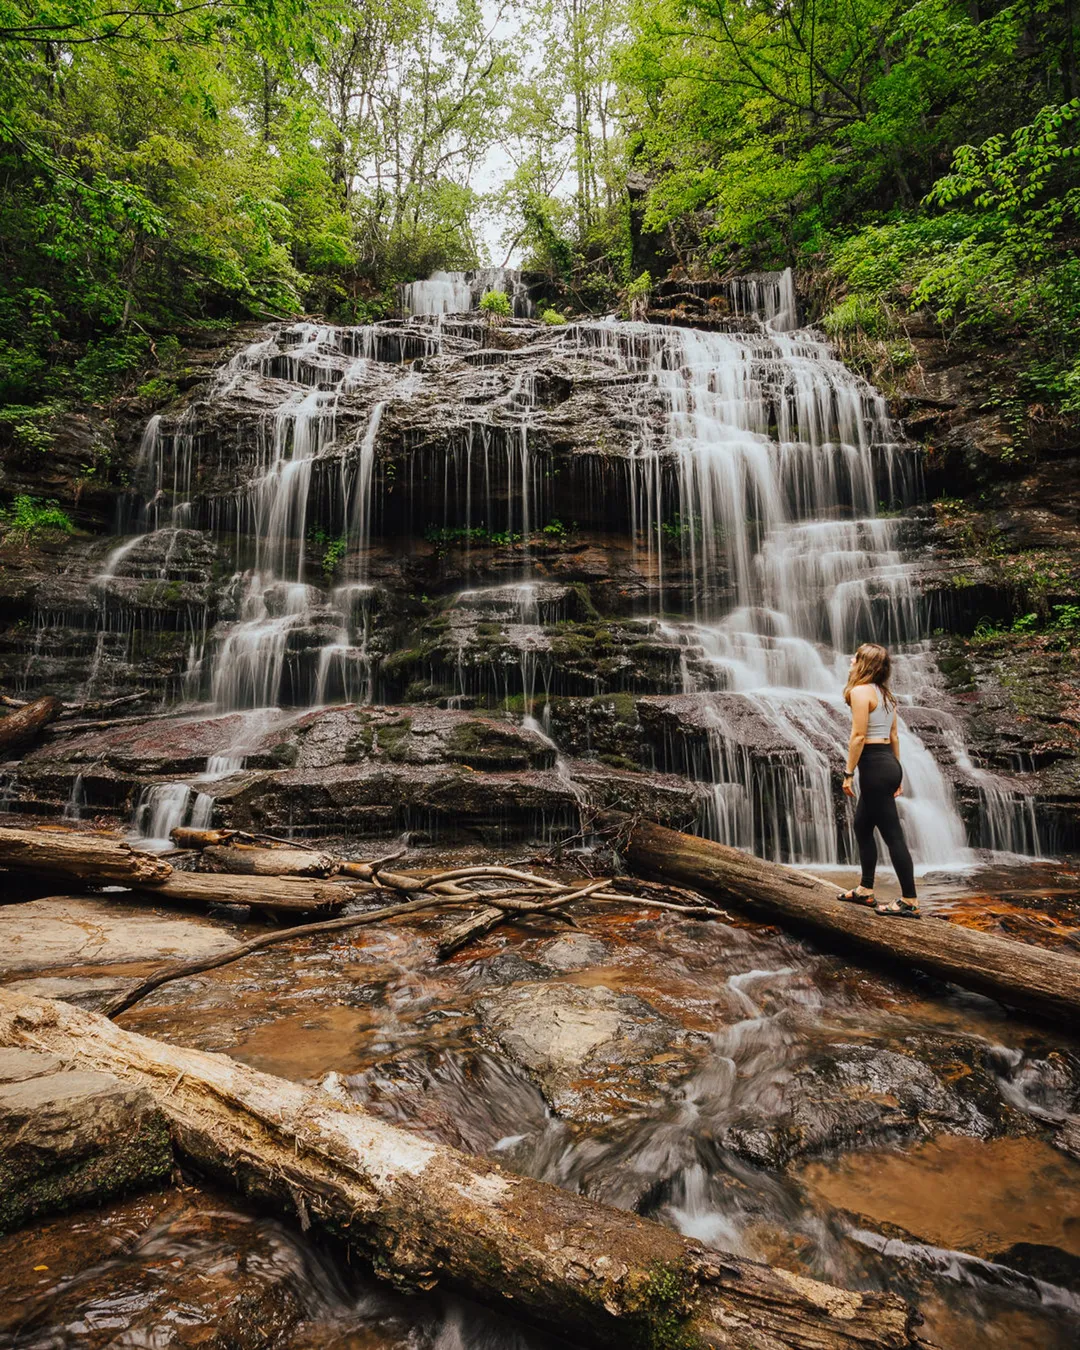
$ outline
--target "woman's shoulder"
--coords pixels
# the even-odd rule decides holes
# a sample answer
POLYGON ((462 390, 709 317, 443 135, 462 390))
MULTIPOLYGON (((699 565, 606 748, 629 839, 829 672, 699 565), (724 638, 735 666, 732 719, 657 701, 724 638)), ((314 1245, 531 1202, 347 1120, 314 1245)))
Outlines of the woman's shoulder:
POLYGON ((875 686, 868 684, 862 684, 851 687, 850 696, 852 704, 857 702, 868 704, 876 698, 876 691, 875 686))

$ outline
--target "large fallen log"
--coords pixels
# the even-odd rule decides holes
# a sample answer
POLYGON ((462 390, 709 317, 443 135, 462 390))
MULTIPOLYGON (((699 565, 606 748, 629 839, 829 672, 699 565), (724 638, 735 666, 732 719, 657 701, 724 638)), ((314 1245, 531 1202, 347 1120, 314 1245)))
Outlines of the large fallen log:
POLYGON ((230 843, 222 845, 209 845, 202 849, 202 856, 212 871, 251 876, 327 877, 337 870, 337 862, 330 853, 281 847, 269 848, 230 843))
POLYGON ((337 909, 353 898, 353 889, 348 885, 306 877, 256 876, 198 873, 173 871, 171 876, 161 884, 137 886, 156 899, 165 899, 202 905, 244 905, 271 912, 302 912, 337 909))
POLYGON ((894 1294, 850 1292, 711 1249, 628 1212, 613 1210, 543 1183, 503 1172, 497 1165, 423 1140, 320 1091, 262 1074, 227 1058, 149 1040, 70 1005, 0 992, 0 1045, 52 1052, 70 1065, 112 1073, 127 1084, 146 1087, 170 1124, 174 1145, 195 1166, 346 1240, 383 1275, 422 1289, 441 1284, 577 1342, 595 1346, 696 1346, 730 1350, 892 1350, 922 1346, 911 1310, 894 1294))
POLYGON ((163 883, 174 875, 172 865, 153 854, 137 851, 122 839, 114 835, 87 831, 0 828, 0 867, 78 882, 98 885, 123 884, 134 886, 163 883))
POLYGON ((0 719, 0 758, 8 757, 30 745, 48 725, 57 720, 62 715, 63 705, 59 699, 52 696, 45 696, 31 702, 0 719))
POLYGON ((649 822, 611 813, 601 818, 603 824, 617 829, 619 850, 631 870, 711 894, 727 902, 740 901, 759 917, 783 921, 800 930, 890 962, 902 962, 1015 1007, 1048 1017, 1076 1018, 1080 1013, 1080 960, 1071 955, 1048 951, 928 917, 917 920, 882 918, 868 909, 835 900, 836 888, 808 874, 763 861, 744 852, 649 822))

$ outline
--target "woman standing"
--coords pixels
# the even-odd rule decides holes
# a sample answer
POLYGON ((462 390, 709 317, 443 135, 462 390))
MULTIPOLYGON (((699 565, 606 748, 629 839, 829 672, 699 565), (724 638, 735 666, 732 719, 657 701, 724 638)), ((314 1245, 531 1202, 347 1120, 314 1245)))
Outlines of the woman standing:
POLYGON ((838 899, 873 907, 878 915, 920 918, 911 856, 904 837, 895 799, 901 794, 903 774, 900 759, 896 701, 890 688, 891 660, 885 647, 867 642, 859 648, 852 659, 843 697, 853 713, 843 792, 854 798, 853 778, 857 767, 860 787, 853 823, 861 862, 861 883, 854 889, 839 894, 838 899), (877 903, 873 895, 878 852, 874 834, 876 828, 882 834, 901 888, 901 897, 889 903, 877 903))

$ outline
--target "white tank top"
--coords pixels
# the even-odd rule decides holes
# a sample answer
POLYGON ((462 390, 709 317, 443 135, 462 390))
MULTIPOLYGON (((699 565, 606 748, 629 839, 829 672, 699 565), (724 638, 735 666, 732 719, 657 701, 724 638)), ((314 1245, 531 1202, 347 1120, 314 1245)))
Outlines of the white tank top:
POLYGON ((866 737, 871 740, 878 739, 885 739, 889 737, 896 710, 887 707, 884 694, 879 685, 873 685, 877 695, 877 706, 871 709, 868 714, 866 737))

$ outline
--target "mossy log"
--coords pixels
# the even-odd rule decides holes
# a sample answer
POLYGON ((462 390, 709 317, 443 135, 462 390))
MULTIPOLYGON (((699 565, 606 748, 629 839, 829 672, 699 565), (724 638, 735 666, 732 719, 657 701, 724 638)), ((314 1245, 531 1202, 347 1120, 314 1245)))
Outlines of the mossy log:
POLYGON ((345 1240, 385 1276, 415 1288, 445 1286, 585 1346, 714 1347, 729 1350, 850 1350, 923 1346, 911 1310, 894 1294, 847 1291, 705 1247, 669 1229, 526 1177, 505 1173, 497 1164, 426 1141, 321 1091, 263 1074, 220 1055, 159 1043, 67 1004, 0 992, 0 1045, 42 1050, 147 1089, 169 1122, 175 1148, 198 1168, 345 1240))
POLYGON ((763 919, 783 922, 826 942, 892 963, 903 963, 1007 1004, 1048 1018, 1074 1021, 1080 1014, 1080 960, 1074 955, 1052 952, 925 916, 919 921, 881 917, 869 909, 836 900, 836 887, 808 874, 765 861, 736 849, 617 813, 602 816, 602 823, 618 832, 618 848, 631 871, 713 895, 732 907, 741 904, 763 919))
POLYGON ((173 874, 173 867, 157 855, 136 850, 116 835, 81 830, 0 828, 0 867, 44 876, 97 885, 140 885, 165 883, 173 874))

